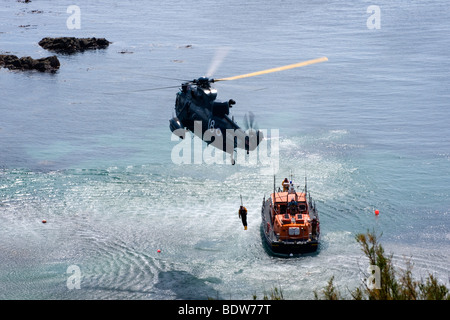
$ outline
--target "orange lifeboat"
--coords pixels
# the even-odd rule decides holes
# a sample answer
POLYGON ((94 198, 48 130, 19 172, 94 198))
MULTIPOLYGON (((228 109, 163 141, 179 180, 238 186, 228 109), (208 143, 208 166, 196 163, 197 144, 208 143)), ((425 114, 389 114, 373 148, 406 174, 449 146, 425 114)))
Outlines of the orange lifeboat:
POLYGON ((320 233, 320 225, 318 213, 310 195, 307 192, 307 186, 305 181, 305 189, 301 192, 297 192, 291 180, 288 188, 286 188, 286 179, 282 183, 283 188, 275 192, 275 185, 274 191, 267 200, 264 198, 261 212, 262 218, 264 239, 271 251, 277 254, 299 254, 317 251, 319 243, 320 233))

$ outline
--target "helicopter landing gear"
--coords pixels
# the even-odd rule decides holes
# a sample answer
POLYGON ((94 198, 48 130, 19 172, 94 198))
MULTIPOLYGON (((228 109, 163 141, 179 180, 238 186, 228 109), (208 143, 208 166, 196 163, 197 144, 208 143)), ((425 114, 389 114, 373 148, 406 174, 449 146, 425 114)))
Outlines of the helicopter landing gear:
POLYGON ((231 164, 234 165, 235 165, 236 162, 234 158, 234 154, 236 151, 235 149, 231 154, 231 164))

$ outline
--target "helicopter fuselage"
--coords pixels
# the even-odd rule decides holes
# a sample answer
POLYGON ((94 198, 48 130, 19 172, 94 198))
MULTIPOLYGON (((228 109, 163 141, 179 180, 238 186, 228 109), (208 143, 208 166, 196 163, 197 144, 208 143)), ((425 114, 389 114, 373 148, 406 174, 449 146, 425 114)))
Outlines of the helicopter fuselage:
POLYGON ((248 152, 254 150, 264 138, 263 133, 259 130, 254 130, 251 124, 253 121, 248 122, 248 126, 249 130, 245 131, 240 128, 233 120, 228 117, 230 109, 235 102, 231 99, 227 102, 216 102, 217 93, 216 89, 212 88, 209 84, 220 81, 227 81, 240 79, 307 66, 313 64, 328 61, 326 57, 319 58, 282 66, 225 78, 213 79, 202 77, 182 84, 180 92, 177 93, 175 105, 176 116, 170 120, 170 128, 173 133, 181 138, 185 138, 185 130, 189 130, 198 136, 209 145, 212 144, 223 151, 231 154, 233 160, 234 151, 238 148, 244 149, 248 152))
MULTIPOLYGON (((243 130, 229 117, 230 109, 235 102, 231 100, 224 102, 216 102, 217 90, 211 87, 207 78, 200 78, 194 81, 195 86, 188 83, 182 84, 181 90, 177 93, 175 104, 176 117, 170 120, 170 129, 174 132, 180 129, 186 129, 192 132, 208 144, 228 153, 232 154, 236 148, 244 149, 248 152, 254 150, 263 138, 261 131, 251 131, 247 133, 243 130)), ((181 130, 180 138, 184 138, 183 131, 181 130)))

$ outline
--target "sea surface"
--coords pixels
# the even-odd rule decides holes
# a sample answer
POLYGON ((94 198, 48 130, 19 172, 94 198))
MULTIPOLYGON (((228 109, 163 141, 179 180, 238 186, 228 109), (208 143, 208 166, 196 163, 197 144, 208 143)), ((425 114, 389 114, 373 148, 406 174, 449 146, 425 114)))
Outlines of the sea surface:
MULTIPOLYGON (((37 45, 44 36, 104 37, 113 43, 106 49, 70 55, 57 54, 62 66, 56 74, 0 70, 0 299, 253 299, 280 287, 286 299, 313 299, 333 275, 337 287, 345 294, 361 284, 369 263, 355 240, 355 234, 375 231, 387 253, 392 253, 398 269, 411 260, 416 279, 432 274, 449 286, 450 266, 450 11, 446 1, 295 1, 139 1, 36 1, 28 3, 0 0, 0 53, 39 58, 54 55, 37 45), (326 56, 330 61, 281 72, 215 84, 219 101, 236 100, 231 113, 240 125, 248 112, 255 113, 257 126, 273 134, 266 144, 279 147, 270 156, 275 166, 263 169, 259 162, 224 163, 180 163, 175 160, 173 150, 180 144, 169 131, 169 120, 174 114, 175 95, 181 82, 205 75, 217 56, 224 57, 212 76, 220 78, 242 74, 326 56), (320 213, 322 242, 317 253, 287 258, 270 255, 263 246, 260 230, 262 201, 281 181, 289 175, 302 190, 305 181, 320 213), (238 215, 241 198, 248 211, 248 230, 244 230, 238 215), (76 27, 71 4, 79 7, 80 26, 76 27)), ((196 137, 190 142, 210 152, 196 137)))

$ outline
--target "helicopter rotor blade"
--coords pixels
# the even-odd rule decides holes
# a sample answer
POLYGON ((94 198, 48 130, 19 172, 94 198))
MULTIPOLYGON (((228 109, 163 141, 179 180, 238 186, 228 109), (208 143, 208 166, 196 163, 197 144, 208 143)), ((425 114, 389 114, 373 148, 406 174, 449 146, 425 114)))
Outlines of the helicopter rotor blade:
POLYGON ((141 92, 157 90, 161 90, 165 89, 176 88, 181 87, 178 85, 176 86, 170 86, 162 87, 150 88, 137 90, 118 92, 105 92, 105 94, 113 95, 120 94, 127 94, 141 92))
POLYGON ((249 112, 249 128, 252 129, 254 128, 255 118, 254 114, 250 111, 249 112))
POLYGON ((214 82, 220 81, 224 81, 235 80, 265 74, 282 71, 309 65, 326 61, 328 61, 328 57, 322 57, 320 58, 314 59, 301 62, 284 66, 264 70, 245 74, 236 76, 218 79, 214 79, 214 82))
POLYGON ((253 112, 249 111, 247 116, 247 112, 244 116, 244 125, 247 131, 248 130, 255 130, 257 131, 255 124, 255 116, 253 112))
POLYGON ((212 61, 209 67, 208 71, 206 75, 208 78, 212 77, 216 71, 222 63, 228 54, 230 50, 230 47, 221 47, 216 51, 212 61))

